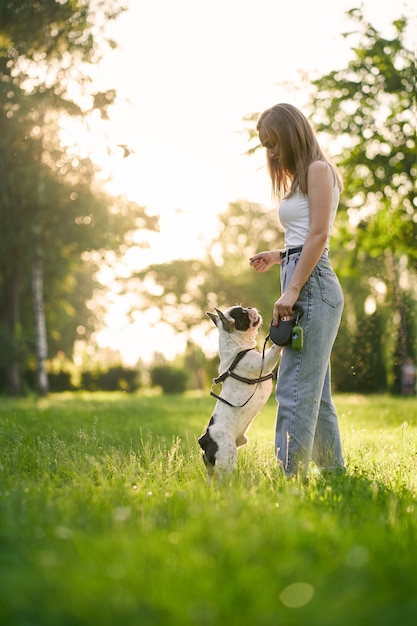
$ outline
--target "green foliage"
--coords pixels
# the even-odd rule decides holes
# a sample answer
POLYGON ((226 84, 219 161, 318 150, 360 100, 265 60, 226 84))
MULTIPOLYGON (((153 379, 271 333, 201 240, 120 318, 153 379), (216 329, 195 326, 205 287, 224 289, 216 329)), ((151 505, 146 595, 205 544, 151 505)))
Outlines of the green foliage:
POLYGON ((5 0, 0 6, 0 98, 3 104, 0 114, 0 174, 2 183, 0 197, 0 244, 2 251, 0 266, 0 339, 7 338, 8 345, 0 346, 0 356, 11 346, 8 359, 2 361, 5 367, 18 365, 20 369, 26 364, 16 344, 24 342, 27 355, 33 353, 34 335, 32 296, 30 279, 34 258, 42 257, 45 308, 50 356, 60 351, 72 356, 73 344, 80 330, 84 339, 88 338, 98 321, 87 306, 94 292, 102 287, 96 278, 97 268, 104 260, 111 261, 129 245, 128 234, 139 228, 154 230, 158 219, 147 215, 145 209, 123 197, 111 197, 99 190, 96 168, 90 159, 80 155, 77 143, 71 146, 63 145, 60 133, 63 118, 75 118, 85 125, 92 114, 106 120, 117 95, 110 86, 102 92, 95 92, 89 74, 92 63, 97 63, 106 43, 101 28, 123 10, 124 2, 117 0, 113 2, 78 0, 36 2, 5 0))
POLYGON ((161 387, 164 394, 182 394, 187 389, 189 378, 187 370, 181 367, 165 364, 153 366, 150 372, 152 386, 157 386, 161 387))
POLYGON ((57 392, 70 391, 76 389, 72 381, 71 373, 66 371, 60 371, 58 372, 53 372, 48 374, 49 388, 51 392, 57 392))
MULTIPOLYGON (((76 373, 64 368, 54 368, 48 372, 48 379, 51 392, 76 391, 84 390, 87 391, 121 391, 131 393, 136 392, 142 386, 142 380, 141 373, 138 369, 117 365, 101 370, 97 369, 93 370, 82 371, 77 378, 76 373)), ((28 367, 23 373, 23 388, 26 393, 34 392, 36 389, 36 373, 33 367, 28 367)), ((0 394, 4 393, 7 387, 6 374, 6 370, 0 368, 0 394)))
POLYGON ((332 244, 346 247, 347 253, 338 256, 336 264, 339 275, 353 288, 347 300, 347 317, 351 319, 351 327, 366 329, 366 335, 353 334, 351 345, 345 344, 342 349, 352 353, 352 365, 356 389, 377 388, 379 378, 382 389, 386 383, 393 390, 397 390, 400 367, 408 355, 415 359, 415 304, 411 315, 405 314, 405 303, 415 289, 417 222, 417 162, 416 158, 417 132, 415 121, 415 54, 406 46, 407 18, 401 18, 393 22, 394 37, 385 38, 364 20, 361 10, 353 9, 348 15, 358 27, 355 32, 344 35, 359 40, 353 49, 353 57, 347 66, 313 80, 310 103, 314 121, 318 131, 333 138, 333 144, 339 152, 337 160, 343 172, 345 187, 337 220, 337 232, 332 244), (370 295, 375 299, 378 317, 378 327, 371 327, 363 304, 370 295), (379 293, 372 288, 373 284, 379 286, 379 293), (391 374, 394 365, 394 379, 391 374))
MULTIPOLYGON (((365 21, 360 10, 354 9, 348 13, 356 28, 345 36, 355 38, 351 61, 344 67, 311 81, 310 75, 304 79, 311 97, 310 106, 311 116, 323 144, 328 143, 343 174, 345 186, 331 244, 331 258, 345 292, 345 313, 332 361, 334 383, 337 389, 372 392, 382 389, 397 390, 400 366, 408 355, 417 361, 416 338, 415 271, 416 267, 417 213, 416 184, 417 178, 415 104, 415 54, 405 46, 408 21, 404 17, 393 22, 394 37, 385 38, 365 21)), ((209 327, 202 322, 206 310, 216 306, 222 308, 239 303, 258 307, 267 323, 270 318, 273 304, 280 292, 279 269, 255 275, 248 265, 249 256, 258 251, 283 247, 283 238, 277 227, 276 212, 266 212, 262 206, 242 202, 231 204, 219 220, 219 233, 209 247, 205 261, 175 262, 166 266, 154 266, 140 273, 139 280, 151 279, 155 284, 154 295, 145 300, 145 306, 158 305, 165 319, 181 332, 187 332, 191 326, 209 327)), ((260 147, 255 127, 258 114, 246 116, 250 154, 260 147)))
POLYGON ((210 380, 215 376, 214 372, 211 376, 210 365, 207 361, 207 358, 202 349, 197 345, 188 340, 184 357, 184 367, 188 373, 188 385, 190 389, 204 390, 207 387, 208 377, 210 380))
MULTIPOLYGON (((417 230, 416 210, 417 150, 417 130, 415 120, 415 53, 406 47, 405 39, 408 23, 406 17, 394 21, 395 37, 387 39, 362 17, 361 10, 355 9, 348 13, 359 29, 359 42, 353 50, 354 56, 346 68, 334 71, 313 81, 311 104, 317 129, 335 137, 338 147, 344 146, 337 160, 343 170, 345 186, 344 201, 347 220, 345 237, 357 252, 374 258, 384 254, 387 249, 397 256, 406 253, 415 266, 417 230)), ((352 255, 352 261, 361 261, 356 255, 352 255)), ((349 32, 345 37, 353 37, 349 32)))
POLYGON ((161 317, 178 331, 185 332, 200 325, 204 328, 210 328, 211 324, 205 314, 207 310, 212 311, 214 307, 226 308, 235 304, 258 307, 264 315, 268 315, 279 292, 279 270, 262 275, 255 280, 253 271, 249 266, 249 259, 255 252, 269 248, 282 246, 283 236, 277 232, 277 216, 275 211, 266 212, 262 206, 242 201, 238 203, 231 203, 225 213, 219 216, 219 233, 209 246, 204 259, 198 260, 177 260, 161 265, 154 265, 135 275, 140 280, 139 287, 143 293, 143 307, 157 306, 161 312, 161 317), (155 289, 149 289, 149 280, 154 283, 155 289))
POLYGON ((119 366, 113 366, 103 371, 99 370, 95 370, 83 371, 81 375, 80 389, 88 391, 119 391, 132 392, 137 391, 140 387, 140 372, 135 369, 125 367, 121 365, 119 366))
MULTIPOLYGON (((67 371, 61 370, 60 371, 48 372, 48 378, 50 391, 54 392, 75 391, 76 388, 72 381, 71 373, 67 371)), ((30 368, 24 371, 23 378, 24 388, 27 393, 36 391, 37 386, 35 370, 30 368)))
POLYGON ((210 398, 144 397, 118 394, 65 394, 42 399, 5 400, 0 406, 1 485, 0 490, 0 609, 2 622, 9 626, 104 625, 185 626, 231 624, 249 625, 347 626, 377 624, 414 626, 416 611, 417 558, 416 477, 417 400, 353 396, 336 396, 348 468, 347 476, 326 478, 311 475, 309 483, 284 482, 278 474, 272 444, 275 402, 269 403, 251 428, 249 445, 240 451, 237 472, 219 488, 208 488, 197 440, 214 405, 210 398))
POLYGON ((376 314, 362 316, 358 324, 351 334, 346 333, 346 325, 342 323, 332 357, 332 373, 333 385, 336 390, 343 392, 376 393, 385 391, 387 387, 387 375, 382 350, 381 338, 383 334, 380 317, 376 314))

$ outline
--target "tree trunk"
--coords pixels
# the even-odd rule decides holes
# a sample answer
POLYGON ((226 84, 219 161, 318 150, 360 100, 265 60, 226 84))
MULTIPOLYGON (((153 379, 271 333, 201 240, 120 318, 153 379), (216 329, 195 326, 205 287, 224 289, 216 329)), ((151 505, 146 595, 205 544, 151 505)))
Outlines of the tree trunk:
POLYGON ((40 218, 45 206, 45 182, 42 173, 43 133, 43 127, 45 119, 45 112, 47 105, 47 98, 43 97, 40 108, 40 119, 41 133, 39 138, 38 205, 33 228, 33 255, 32 278, 32 293, 34 313, 35 331, 36 373, 36 378, 37 388, 40 395, 47 395, 49 390, 49 386, 45 363, 48 353, 46 323, 44 305, 44 297, 43 244, 41 234, 40 218))
POLYGON ((5 279, 5 304, 6 308, 5 315, 6 340, 7 344, 6 372, 7 386, 9 395, 16 396, 20 395, 21 391, 21 381, 19 351, 19 338, 18 334, 20 310, 19 295, 19 271, 15 268, 12 274, 5 279))
POLYGON ((47 395, 49 390, 48 378, 45 365, 48 351, 47 344, 47 336, 44 306, 43 273, 43 261, 42 252, 39 244, 38 237, 39 233, 34 228, 35 248, 32 271, 32 292, 34 312, 35 328, 36 360, 36 379, 38 391, 41 395, 47 395))

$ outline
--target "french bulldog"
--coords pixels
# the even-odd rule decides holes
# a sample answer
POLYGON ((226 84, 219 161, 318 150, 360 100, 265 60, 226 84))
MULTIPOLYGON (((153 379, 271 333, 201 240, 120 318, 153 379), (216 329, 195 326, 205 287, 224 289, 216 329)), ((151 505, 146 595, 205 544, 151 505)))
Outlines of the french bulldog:
POLYGON ((211 393, 217 400, 214 410, 204 434, 199 438, 198 442, 203 451, 203 458, 209 480, 214 479, 220 482, 223 477, 232 473, 237 461, 237 449, 247 443, 246 433, 254 419, 268 400, 272 391, 272 381, 273 371, 279 360, 281 348, 274 344, 267 350, 262 353, 257 350, 256 337, 263 320, 256 308, 237 306, 231 306, 224 313, 215 308, 216 313, 206 312, 219 331, 219 352, 220 358, 219 377, 213 380, 213 384, 222 382, 221 396, 211 393))

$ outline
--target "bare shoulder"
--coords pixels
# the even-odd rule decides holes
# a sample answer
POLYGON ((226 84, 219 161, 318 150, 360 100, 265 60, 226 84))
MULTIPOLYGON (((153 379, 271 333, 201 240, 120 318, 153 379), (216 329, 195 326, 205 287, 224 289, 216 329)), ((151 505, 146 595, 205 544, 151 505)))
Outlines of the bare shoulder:
POLYGON ((309 165, 308 170, 308 178, 309 182, 318 181, 327 181, 325 180, 333 181, 333 172, 331 166, 326 161, 320 160, 316 160, 309 165))
POLYGON ((321 160, 316 160, 311 163, 308 167, 308 173, 311 174, 315 174, 322 175, 327 173, 327 172, 331 173, 331 168, 329 164, 325 161, 321 160))

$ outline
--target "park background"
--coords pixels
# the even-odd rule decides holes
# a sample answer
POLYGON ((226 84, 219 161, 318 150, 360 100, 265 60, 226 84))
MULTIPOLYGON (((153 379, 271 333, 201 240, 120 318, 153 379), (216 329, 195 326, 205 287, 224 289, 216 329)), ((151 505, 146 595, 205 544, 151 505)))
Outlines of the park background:
POLYGON ((343 2, 218 1, 95 2, 3 2, 0 17, 2 60, 2 157, 0 316, 0 379, 2 389, 16 395, 37 387, 38 391, 99 388, 133 390, 162 382, 169 390, 205 389, 216 369, 216 334, 204 312, 238 303, 257 307, 267 321, 279 288, 278 272, 256 277, 247 264, 250 255, 261 249, 283 245, 263 157, 253 132, 258 113, 275 102, 287 100, 303 109, 320 133, 321 140, 342 171, 346 183, 331 247, 332 261, 344 288, 347 303, 333 358, 333 380, 336 391, 400 392, 401 363, 416 357, 416 193, 415 11, 409 3, 343 2))
POLYGON ((115 626, 208 626, 229 625, 414 626, 416 622, 417 547, 417 398, 397 397, 400 362, 407 354, 415 358, 416 180, 415 11, 408 3, 355 2, 131 0, 119 15, 120 2, 108 0, 2 0, 0 7, 0 382, 3 393, 0 404, 0 623, 10 626, 115 626), (220 486, 209 489, 197 441, 215 404, 205 389, 216 365, 216 339, 204 311, 247 299, 267 316, 277 289, 278 275, 255 276, 246 262, 254 250, 280 241, 264 163, 253 132, 257 113, 277 100, 290 100, 310 116, 344 175, 345 189, 332 246, 332 258, 346 293, 346 310, 333 361, 337 405, 347 470, 345 475, 323 476, 312 468, 307 482, 284 480, 277 470, 273 438, 276 404, 272 396, 251 428, 249 444, 240 450, 236 473, 220 486))

